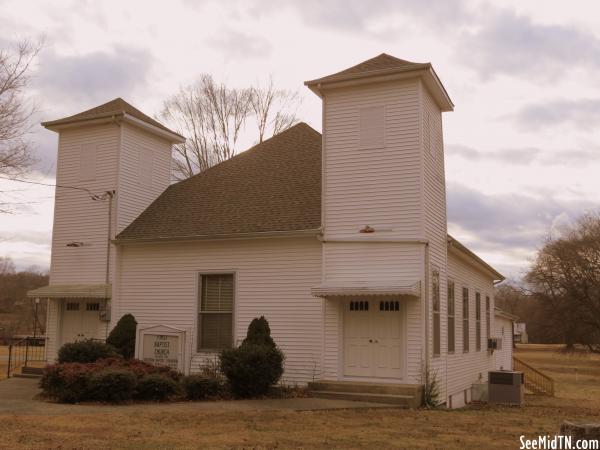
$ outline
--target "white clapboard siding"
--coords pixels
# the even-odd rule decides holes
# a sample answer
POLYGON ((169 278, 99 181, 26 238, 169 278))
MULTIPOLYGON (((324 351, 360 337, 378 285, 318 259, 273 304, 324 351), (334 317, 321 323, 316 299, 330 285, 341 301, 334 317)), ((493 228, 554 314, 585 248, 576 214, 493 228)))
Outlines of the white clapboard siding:
MULTIPOLYGON (((108 201, 93 201, 87 191, 63 188, 56 188, 50 278, 50 284, 105 283, 108 230, 108 201), (66 247, 69 242, 83 242, 83 247, 66 247)), ((85 188, 97 195, 117 188, 118 154, 120 135, 120 127, 114 124, 96 126, 80 127, 60 131, 56 180, 58 185, 85 188), (81 165, 80 152, 82 147, 96 149, 95 168, 95 177, 81 176, 81 165)))
MULTIPOLYGON (((289 383, 304 383, 320 376, 322 353, 322 300, 311 296, 310 289, 321 282, 321 243, 314 238, 235 240, 205 242, 131 245, 122 247, 118 297, 113 300, 113 321, 117 321, 125 313, 132 313, 138 322, 145 324, 163 324, 192 330, 192 348, 196 348, 197 286, 198 274, 205 272, 236 272, 235 325, 235 340, 238 344, 245 337, 248 325, 253 318, 263 315, 268 319, 274 339, 286 355, 284 380, 289 383)), ((199 354, 191 360, 192 369, 196 369, 206 355, 199 354)))
POLYGON ((326 95, 324 115, 324 228, 326 237, 355 234, 367 224, 383 233, 399 237, 420 237, 420 187, 419 117, 419 100, 418 81, 413 80, 401 82, 385 83, 332 91, 326 95), (383 115, 386 125, 381 128, 384 136, 366 135, 361 140, 361 120, 371 121, 383 115))
POLYGON ((424 85, 420 83, 420 98, 422 107, 421 111, 423 168, 422 180, 424 232, 429 244, 428 249, 429 273, 428 282, 430 283, 427 296, 428 308, 427 306, 429 324, 428 329, 428 337, 430 361, 430 367, 435 372, 440 383, 440 392, 442 399, 445 395, 446 362, 447 344, 447 323, 446 318, 447 296, 447 240, 444 154, 441 111, 424 85), (432 279, 431 272, 436 269, 439 273, 440 291, 440 334, 441 344, 439 356, 433 356, 433 312, 432 279))
POLYGON ((122 124, 121 154, 119 170, 118 198, 117 233, 122 231, 150 205, 168 186, 170 182, 171 158, 171 143, 164 139, 128 124, 122 124))
POLYGON ((59 338, 60 340, 59 329, 60 323, 59 319, 60 307, 60 300, 54 299, 48 299, 47 309, 46 326, 45 357, 48 362, 52 362, 56 359, 58 350, 60 345, 59 338))
POLYGON ((492 369, 497 370, 512 370, 513 366, 512 355, 513 357, 512 321, 506 318, 498 316, 495 316, 495 323, 492 329, 492 337, 501 338, 502 342, 502 349, 494 351, 495 365, 492 369))
MULTIPOLYGON (((494 356, 487 352, 485 297, 490 296, 490 303, 492 322, 491 330, 494 330, 494 314, 493 281, 491 276, 485 274, 472 265, 450 252, 448 256, 448 277, 455 282, 455 349, 455 353, 448 356, 447 395, 455 396, 458 400, 462 399, 463 392, 470 389, 472 384, 478 380, 487 381, 488 371, 494 366, 494 356), (463 353, 463 318, 462 287, 467 287, 469 291, 469 309, 470 347, 468 353, 463 353), (475 340, 476 335, 475 320, 476 315, 475 298, 476 292, 480 292, 482 308, 481 313, 481 350, 477 352, 475 340)), ((454 400, 453 405, 458 404, 454 400)))
MULTIPOLYGON (((417 283, 422 280, 424 267, 424 244, 416 243, 363 242, 330 242, 323 245, 323 282, 329 285, 349 286, 354 285, 377 286, 387 286, 417 283)), ((325 302, 325 324, 324 377, 328 379, 342 378, 340 358, 343 352, 343 344, 340 340, 343 325, 340 301, 333 300, 325 302)), ((403 299, 406 303, 407 310, 406 331, 407 341, 406 345, 407 381, 418 383, 422 358, 422 334, 420 301, 413 299, 403 299)))

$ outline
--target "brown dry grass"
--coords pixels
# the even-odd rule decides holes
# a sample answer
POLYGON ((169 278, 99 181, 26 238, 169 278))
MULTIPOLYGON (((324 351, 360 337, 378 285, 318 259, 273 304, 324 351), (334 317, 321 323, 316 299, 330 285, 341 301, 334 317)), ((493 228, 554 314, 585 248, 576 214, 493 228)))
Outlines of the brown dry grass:
POLYGON ((0 380, 6 378, 7 365, 8 353, 8 346, 0 346, 0 380))
POLYGON ((600 421, 600 392, 595 384, 600 378, 600 357, 587 355, 567 357, 556 352, 557 348, 525 346, 519 350, 520 356, 556 378, 558 398, 528 397, 526 407, 475 407, 462 410, 410 410, 388 409, 302 412, 282 411, 240 412, 220 412, 198 411, 188 407, 170 407, 168 413, 159 405, 141 406, 134 412, 110 408, 110 413, 44 416, 0 416, 0 447, 13 449, 30 448, 154 448, 462 448, 518 448, 520 434, 534 437, 540 434, 554 434, 564 419, 600 421), (578 368, 579 375, 575 379, 574 368, 578 368))

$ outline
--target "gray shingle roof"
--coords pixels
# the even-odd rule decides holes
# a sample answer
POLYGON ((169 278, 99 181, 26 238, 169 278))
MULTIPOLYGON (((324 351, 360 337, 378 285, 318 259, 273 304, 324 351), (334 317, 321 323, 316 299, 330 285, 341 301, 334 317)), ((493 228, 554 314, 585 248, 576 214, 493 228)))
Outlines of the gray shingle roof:
POLYGON ((397 58, 382 52, 382 54, 344 70, 318 79, 307 81, 304 83, 308 86, 325 83, 341 81, 360 78, 392 72, 403 71, 408 71, 431 68, 431 63, 416 63, 397 58))
POLYGON ((145 114, 127 102, 119 97, 108 102, 77 114, 55 120, 44 122, 41 124, 45 127, 50 128, 54 126, 68 124, 101 118, 113 115, 120 116, 127 114, 140 120, 163 130, 174 134, 181 137, 181 136, 145 114))
POLYGON ((321 225, 321 134, 304 123, 300 123, 234 157, 184 181, 171 185, 133 222, 117 236, 117 241, 146 239, 150 240, 206 237, 235 234, 308 230, 318 229, 321 225))

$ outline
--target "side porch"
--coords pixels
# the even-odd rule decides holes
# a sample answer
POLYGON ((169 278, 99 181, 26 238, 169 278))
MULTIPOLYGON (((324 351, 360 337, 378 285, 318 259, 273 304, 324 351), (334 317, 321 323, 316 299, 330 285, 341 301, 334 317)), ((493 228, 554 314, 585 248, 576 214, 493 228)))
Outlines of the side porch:
POLYGON ((420 281, 403 285, 374 286, 322 285, 311 289, 312 296, 322 298, 324 315, 323 368, 321 377, 308 385, 314 396, 324 398, 354 400, 393 404, 409 407, 418 407, 422 402, 422 351, 421 290, 420 281))
POLYGON ((50 363, 56 360, 58 356, 58 351, 63 344, 83 340, 92 339, 105 340, 110 330, 110 324, 111 316, 110 311, 111 289, 111 284, 79 284, 75 285, 50 285, 27 292, 28 297, 48 301, 44 361, 50 363))

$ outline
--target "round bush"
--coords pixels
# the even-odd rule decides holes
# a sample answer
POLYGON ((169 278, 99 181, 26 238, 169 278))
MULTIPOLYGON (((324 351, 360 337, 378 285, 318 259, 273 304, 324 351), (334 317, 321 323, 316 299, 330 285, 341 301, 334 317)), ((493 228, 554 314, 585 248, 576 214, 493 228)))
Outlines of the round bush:
POLYGON ((263 315, 259 318, 254 318, 249 325, 247 332, 247 335, 242 344, 243 345, 250 344, 261 345, 265 345, 272 348, 276 348, 276 345, 270 334, 271 333, 269 324, 263 315))
POLYGON ((222 388, 220 379, 203 375, 191 375, 183 378, 182 381, 182 385, 187 399, 192 400, 201 400, 218 396, 221 392, 222 388))
POLYGON ((135 351, 136 331, 137 323, 133 315, 129 314, 126 314, 119 320, 114 328, 110 333, 107 339, 107 343, 113 346, 120 355, 127 359, 133 358, 135 351))
POLYGON ((238 397, 243 398, 261 396, 267 393, 272 385, 278 381, 283 373, 283 354, 278 348, 265 345, 244 344, 238 348, 225 350, 221 353, 221 370, 228 380, 233 393, 238 397))
POLYGON ((58 359, 59 363, 93 363, 100 359, 109 358, 118 356, 113 347, 103 342, 95 340, 85 340, 76 342, 64 344, 59 350, 58 355, 58 359))
POLYGON ((73 363, 58 364, 50 365, 45 368, 39 384, 41 388, 46 395, 63 403, 76 403, 91 399, 91 392, 90 375, 93 369, 91 364, 73 363))
POLYGON ((90 385, 91 389, 90 396, 92 400, 102 401, 112 403, 118 403, 129 400, 133 397, 137 383, 137 377, 130 371, 122 369, 105 369, 90 375, 90 385))
POLYGON ((136 391, 137 391, 136 396, 138 399, 147 400, 163 401, 178 393, 178 384, 170 377, 158 374, 150 374, 144 376, 139 380, 136 391))

